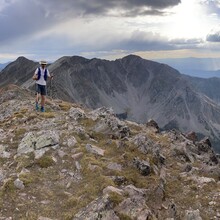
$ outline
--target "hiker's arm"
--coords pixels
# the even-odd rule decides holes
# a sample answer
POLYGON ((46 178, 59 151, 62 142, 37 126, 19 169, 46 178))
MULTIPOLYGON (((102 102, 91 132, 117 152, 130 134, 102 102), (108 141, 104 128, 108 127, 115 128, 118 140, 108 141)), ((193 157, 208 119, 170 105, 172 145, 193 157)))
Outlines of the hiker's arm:
POLYGON ((35 73, 34 76, 32 78, 33 80, 37 80, 37 75, 35 73))
POLYGON ((54 75, 53 77, 53 74, 48 72, 48 77, 51 79, 53 79, 54 75))
POLYGON ((33 80, 37 80, 37 70, 36 70, 32 78, 33 80))

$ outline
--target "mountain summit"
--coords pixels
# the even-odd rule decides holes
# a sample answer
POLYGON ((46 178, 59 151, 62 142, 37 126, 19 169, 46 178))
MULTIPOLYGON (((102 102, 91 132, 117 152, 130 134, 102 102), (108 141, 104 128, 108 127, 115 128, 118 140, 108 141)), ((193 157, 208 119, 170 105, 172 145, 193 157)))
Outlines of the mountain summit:
POLYGON ((220 178, 219 155, 215 155, 209 140, 195 141, 195 135, 187 136, 176 130, 162 132, 154 120, 142 125, 128 121, 120 121, 115 115, 112 109, 103 107, 94 110, 83 108, 79 105, 58 100, 49 99, 45 113, 33 111, 34 99, 28 90, 22 89, 11 84, 0 91, 0 135, 1 139, 0 154, 0 219, 32 219, 41 220, 70 219, 74 220, 91 219, 109 220, 130 219, 153 219, 157 220, 166 219, 218 219, 220 215, 219 210, 220 190, 219 192, 220 178))
MULTIPOLYGON (((81 103, 87 107, 95 109, 103 106, 112 107, 115 113, 119 115, 127 116, 127 119, 137 122, 143 123, 151 119, 155 120, 162 129, 169 129, 176 128, 186 133, 193 131, 203 137, 209 135, 216 149, 219 150, 218 144, 220 140, 220 134, 219 130, 220 120, 220 107, 213 101, 193 86, 190 81, 182 75, 176 70, 167 65, 143 59, 134 55, 130 55, 123 58, 112 61, 97 59, 88 59, 76 56, 70 57, 62 57, 50 65, 49 69, 54 75, 54 80, 48 85, 49 94, 52 94, 53 98, 58 98, 67 101, 81 103)), ((24 58, 20 58, 8 66, 1 72, 0 77, 1 86, 10 83, 14 83, 26 88, 33 88, 34 83, 31 78, 35 69, 37 64, 28 60, 22 64, 24 58)))

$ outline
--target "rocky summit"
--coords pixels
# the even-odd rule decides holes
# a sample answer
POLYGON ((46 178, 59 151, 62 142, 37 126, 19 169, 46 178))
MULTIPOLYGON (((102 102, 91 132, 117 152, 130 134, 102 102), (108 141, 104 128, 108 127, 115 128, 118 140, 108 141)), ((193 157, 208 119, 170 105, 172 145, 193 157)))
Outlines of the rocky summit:
POLYGON ((45 113, 35 112, 34 107, 34 97, 29 91, 16 86, 10 85, 0 91, 0 209, 0 220, 32 219, 37 220, 133 220, 183 220, 220 219, 220 178, 219 155, 215 154, 208 138, 198 141, 194 133, 184 134, 176 130, 166 131, 161 131, 156 122, 152 120, 142 124, 126 121, 122 121, 116 118, 112 109, 103 107, 94 110, 83 108, 78 104, 48 99, 45 113))

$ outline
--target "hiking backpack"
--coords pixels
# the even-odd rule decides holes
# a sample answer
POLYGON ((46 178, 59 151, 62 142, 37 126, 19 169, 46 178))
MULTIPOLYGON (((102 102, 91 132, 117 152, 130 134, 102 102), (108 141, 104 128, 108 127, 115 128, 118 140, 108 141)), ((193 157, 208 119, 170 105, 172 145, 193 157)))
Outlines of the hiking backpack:
MULTIPOLYGON (((41 76, 41 70, 38 66, 37 79, 38 80, 39 80, 41 76)), ((44 80, 47 81, 47 75, 48 71, 45 67, 44 74, 44 80)))

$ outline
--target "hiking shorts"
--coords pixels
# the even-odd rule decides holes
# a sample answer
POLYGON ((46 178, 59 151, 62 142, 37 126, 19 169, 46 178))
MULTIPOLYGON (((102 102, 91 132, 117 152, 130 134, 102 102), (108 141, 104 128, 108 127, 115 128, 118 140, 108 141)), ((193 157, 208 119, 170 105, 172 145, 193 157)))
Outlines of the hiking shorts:
POLYGON ((46 86, 44 85, 36 84, 36 93, 40 94, 45 96, 47 94, 46 90, 46 86))

